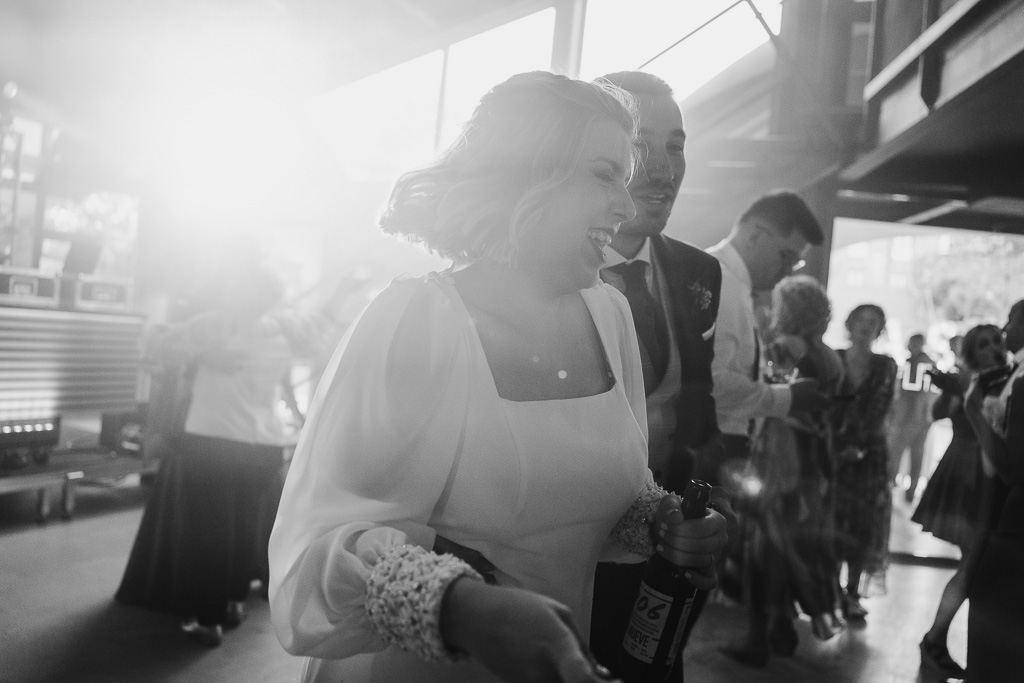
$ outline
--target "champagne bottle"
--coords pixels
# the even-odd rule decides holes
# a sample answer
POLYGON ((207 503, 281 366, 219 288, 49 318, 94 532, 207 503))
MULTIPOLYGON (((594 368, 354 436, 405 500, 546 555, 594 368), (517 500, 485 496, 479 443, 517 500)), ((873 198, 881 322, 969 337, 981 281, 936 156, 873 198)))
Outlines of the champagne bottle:
MULTIPOLYGON (((634 602, 620 654, 620 674, 630 683, 666 681, 676 657, 697 589, 685 578, 686 568, 677 567, 656 552, 649 560, 634 602)), ((692 480, 684 492, 681 502, 681 509, 684 519, 694 519, 704 517, 711 487, 703 481, 692 480)))

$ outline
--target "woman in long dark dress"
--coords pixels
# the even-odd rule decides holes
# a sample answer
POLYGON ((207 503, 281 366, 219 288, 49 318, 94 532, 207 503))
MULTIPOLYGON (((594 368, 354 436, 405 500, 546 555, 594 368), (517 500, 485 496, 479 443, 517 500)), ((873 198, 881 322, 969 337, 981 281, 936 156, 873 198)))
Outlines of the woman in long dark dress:
POLYGON ((969 587, 968 652, 967 679, 973 683, 999 683, 1019 679, 1024 669, 1024 648, 1021 643, 1024 632, 1024 487, 1024 299, 1012 307, 1004 332, 1007 347, 1015 353, 1014 364, 981 374, 968 392, 965 401, 965 411, 978 438, 984 455, 998 475, 992 528, 980 552, 979 564, 969 587))
POLYGON ((875 304, 862 304, 853 309, 845 322, 852 343, 848 349, 837 351, 846 370, 839 394, 850 398, 836 406, 834 413, 834 443, 838 461, 835 493, 837 570, 846 563, 847 577, 842 607, 845 617, 862 620, 868 613, 859 600, 875 586, 883 589, 888 560, 888 545, 892 504, 888 472, 888 453, 884 425, 886 416, 892 401, 897 367, 892 357, 874 353, 871 347, 885 327, 885 312, 875 304))
POLYGON ((157 478, 143 517, 116 599, 121 602, 177 615, 187 636, 208 647, 220 644, 224 629, 239 625, 244 617, 244 604, 252 580, 258 578, 266 546, 259 525, 260 504, 273 492, 274 481, 283 465, 283 450, 288 438, 275 408, 280 395, 280 383, 297 356, 311 353, 330 328, 330 320, 323 312, 295 313, 280 309, 284 285, 267 271, 254 265, 243 267, 229 283, 223 302, 214 308, 157 331, 147 338, 147 354, 170 374, 176 368, 189 368, 180 379, 191 383, 191 398, 179 432, 166 442, 157 478))
POLYGON ((964 411, 963 398, 974 374, 1006 364, 1007 353, 1001 330, 996 325, 977 325, 966 333, 963 343, 963 360, 965 367, 958 373, 933 373, 933 383, 943 391, 931 409, 935 419, 950 418, 952 427, 952 439, 929 480, 911 520, 922 525, 923 530, 958 546, 961 552, 961 560, 956 572, 945 587, 932 626, 921 641, 922 663, 938 669, 947 676, 964 677, 964 670, 950 656, 946 644, 948 632, 953 619, 966 598, 972 566, 972 547, 987 531, 987 518, 991 511, 992 478, 984 472, 980 447, 964 411))

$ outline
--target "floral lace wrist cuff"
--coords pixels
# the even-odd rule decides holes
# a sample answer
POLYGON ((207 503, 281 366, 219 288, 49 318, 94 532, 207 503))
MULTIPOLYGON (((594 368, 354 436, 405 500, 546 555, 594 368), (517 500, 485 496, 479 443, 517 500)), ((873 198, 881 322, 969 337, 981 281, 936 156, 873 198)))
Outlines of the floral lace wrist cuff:
POLYGON ((622 546, 628 551, 643 557, 649 557, 654 554, 655 545, 652 530, 652 526, 654 519, 654 512, 660 500, 670 492, 653 483, 647 484, 627 511, 617 523, 612 532, 622 546))
POLYGON ((440 610, 445 591, 454 580, 464 576, 483 581, 481 575, 465 562, 449 554, 439 555, 416 546, 404 545, 389 550, 372 569, 367 581, 366 612, 383 640, 428 661, 456 661, 463 655, 446 647, 440 632, 440 610))

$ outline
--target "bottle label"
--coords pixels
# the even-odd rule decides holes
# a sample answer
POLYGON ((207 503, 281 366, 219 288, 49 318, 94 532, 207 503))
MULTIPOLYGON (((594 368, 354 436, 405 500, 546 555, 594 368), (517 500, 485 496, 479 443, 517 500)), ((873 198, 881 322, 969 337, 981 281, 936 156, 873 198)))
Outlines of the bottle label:
POLYGON ((674 662, 680 647, 688 618, 693 606, 695 595, 692 595, 685 600, 679 619, 679 626, 676 630, 668 659, 669 662, 674 662))
POLYGON ((647 583, 643 582, 640 587, 627 628, 623 646, 630 655, 644 663, 652 663, 658 646, 665 633, 666 622, 673 601, 672 597, 651 588, 647 583))

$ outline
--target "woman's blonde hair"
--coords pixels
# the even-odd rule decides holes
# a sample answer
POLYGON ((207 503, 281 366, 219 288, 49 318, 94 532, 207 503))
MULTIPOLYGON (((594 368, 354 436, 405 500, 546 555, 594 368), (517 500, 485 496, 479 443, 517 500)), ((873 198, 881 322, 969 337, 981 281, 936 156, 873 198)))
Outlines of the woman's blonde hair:
POLYGON ((607 82, 592 83, 539 71, 516 75, 491 89, 481 100, 458 139, 432 165, 400 176, 378 221, 382 230, 421 243, 436 254, 456 260, 489 259, 515 267, 522 238, 542 223, 547 207, 562 183, 572 175, 579 162, 587 138, 596 122, 611 121, 621 126, 635 146, 637 131, 635 97, 607 82))
POLYGON ((793 275, 785 278, 776 285, 772 293, 772 332, 777 335, 792 335, 808 338, 818 337, 824 333, 831 318, 831 304, 824 289, 816 278, 806 275, 793 275))

